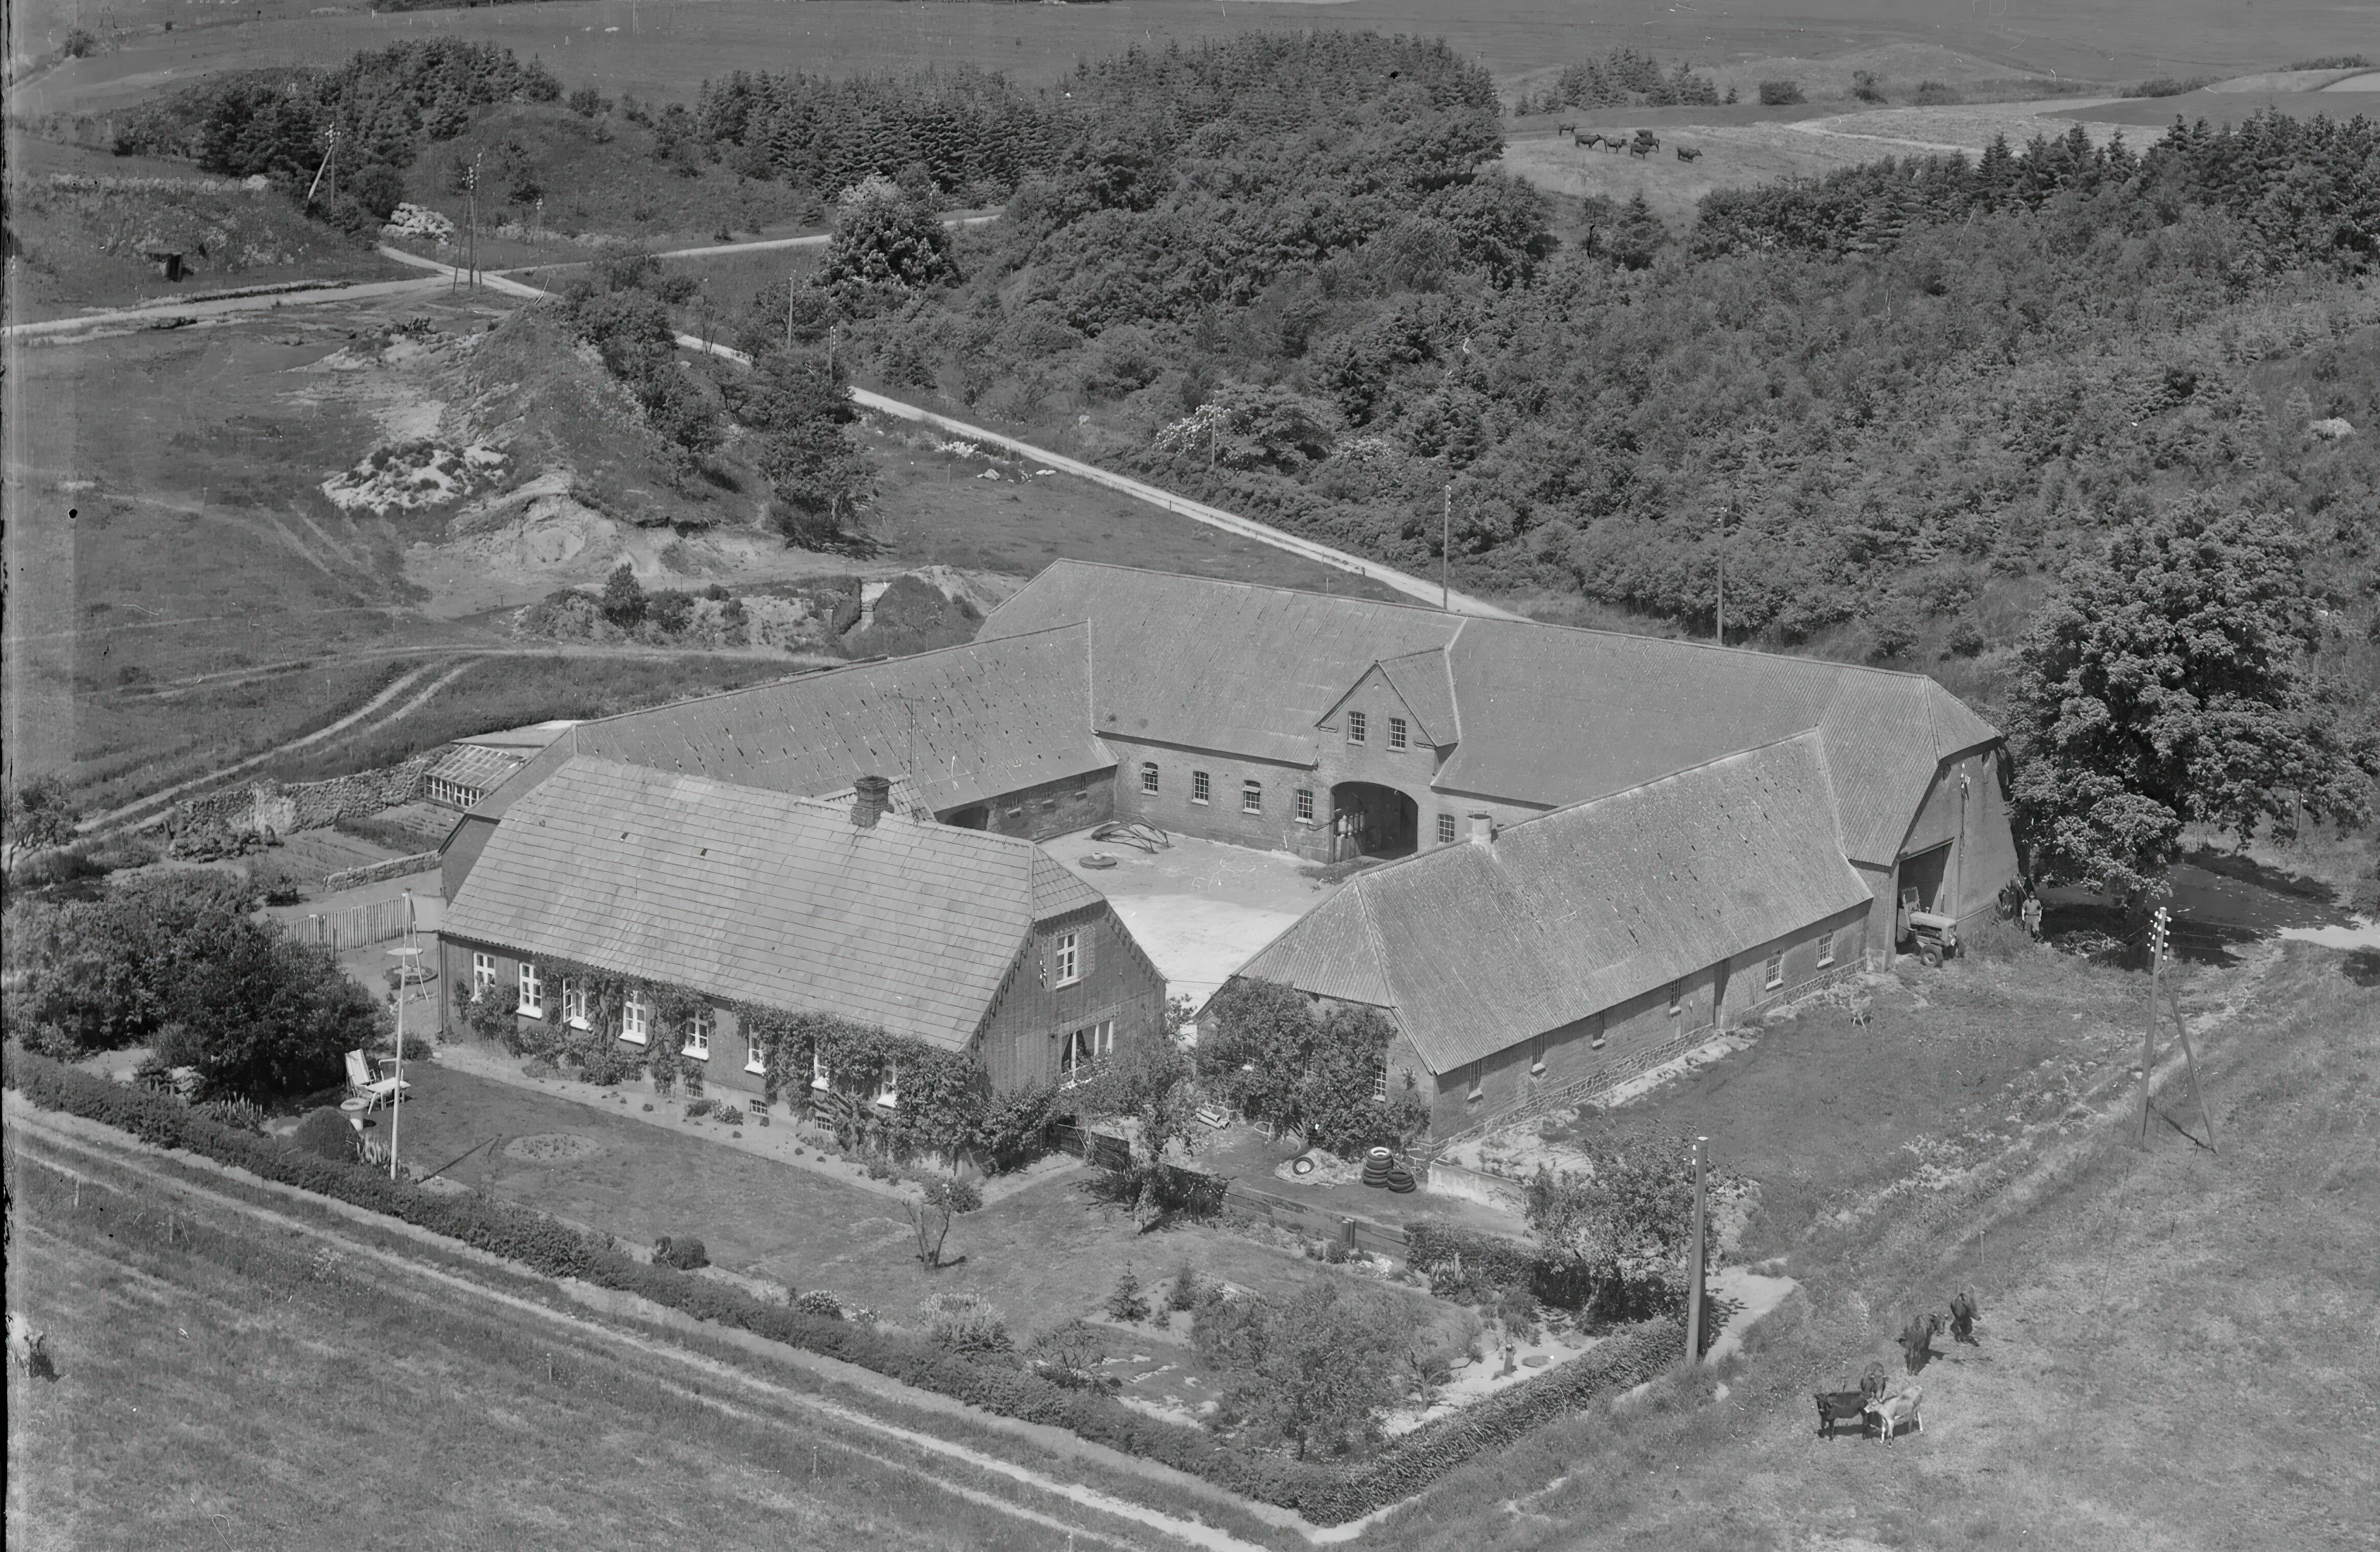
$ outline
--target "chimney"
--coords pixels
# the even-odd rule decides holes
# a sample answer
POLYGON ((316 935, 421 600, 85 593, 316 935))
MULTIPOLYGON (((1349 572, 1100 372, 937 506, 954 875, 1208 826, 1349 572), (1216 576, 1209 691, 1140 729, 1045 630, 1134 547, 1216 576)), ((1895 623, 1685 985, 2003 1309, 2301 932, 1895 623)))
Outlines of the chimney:
POLYGON ((855 800, 852 811, 852 820, 855 827, 863 830, 872 829, 889 806, 892 782, 880 776, 870 775, 858 778, 855 784, 855 800))
POLYGON ((1472 845, 1488 846, 1494 839, 1494 828, 1491 816, 1485 813, 1474 813, 1469 816, 1469 841, 1472 845))

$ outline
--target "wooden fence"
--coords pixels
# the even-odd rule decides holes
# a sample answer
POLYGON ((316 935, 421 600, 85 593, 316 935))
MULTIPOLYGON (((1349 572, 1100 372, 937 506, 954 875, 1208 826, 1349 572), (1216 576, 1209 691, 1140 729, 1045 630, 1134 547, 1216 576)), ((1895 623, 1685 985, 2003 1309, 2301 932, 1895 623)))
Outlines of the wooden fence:
POLYGON ((1128 1145, 1121 1138, 1065 1123, 1053 1127, 1053 1140, 1060 1150, 1085 1158, 1088 1162, 1103 1169, 1119 1170, 1128 1168, 1131 1161, 1128 1145))
POLYGON ((1408 1256, 1404 1230, 1360 1217, 1334 1214, 1302 1202, 1235 1182, 1230 1186, 1224 1207, 1226 1214, 1262 1220, 1301 1235, 1346 1245, 1364 1254, 1383 1255, 1402 1263, 1408 1256))
POLYGON ((401 899, 375 902, 323 913, 310 913, 296 935, 302 940, 330 946, 335 952, 402 937, 411 923, 410 902, 401 899))

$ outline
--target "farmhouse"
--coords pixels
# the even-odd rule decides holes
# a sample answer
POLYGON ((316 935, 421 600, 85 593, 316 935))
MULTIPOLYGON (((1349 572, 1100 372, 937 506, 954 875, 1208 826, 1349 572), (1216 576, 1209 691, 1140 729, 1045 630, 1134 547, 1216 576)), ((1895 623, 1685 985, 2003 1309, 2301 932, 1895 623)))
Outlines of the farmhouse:
MULTIPOLYGON (((504 896, 527 912, 565 880, 531 868, 523 819, 560 773, 588 763, 684 778, 722 814, 847 812, 857 777, 884 775, 903 833, 989 832, 970 844, 1023 845, 1115 818, 1326 862, 1383 859, 1257 957, 1243 972, 1388 1011, 1402 1032, 1390 1063, 1427 1095, 1440 1131, 1591 1091, 1767 1001, 1897 952, 1915 909, 1973 919, 2016 873, 1999 734, 1929 678, 1845 664, 1062 561, 990 615, 976 643, 575 725, 460 818, 444 852, 447 890, 458 903, 504 896)), ((610 963, 659 963, 674 933, 700 934, 664 913, 610 963)), ((986 1050, 989 1072, 1048 1073, 999 1036, 986 1050)), ((1062 1044, 1073 1004, 1033 1027, 1062 1044)), ((937 885, 905 883, 924 903, 937 885)))
MULTIPOLYGON (((1164 982, 1101 896, 1027 840, 954 827, 893 806, 893 782, 868 776, 839 800, 812 799, 600 758, 572 757, 514 803, 446 911, 440 944, 442 998, 496 999, 519 1022, 554 1020, 638 1047, 661 1040, 701 1066, 707 1085, 763 1092, 770 1077, 747 1010, 826 1013, 976 1059, 995 1092, 1080 1078, 1111 1055, 1161 1037, 1164 982), (611 1006, 591 1004, 588 988, 600 976, 625 980, 632 989, 611 1006), (684 1012, 672 1028, 658 1017, 665 990, 684 1012)), ((824 1088, 830 1073, 776 1074, 824 1088)))

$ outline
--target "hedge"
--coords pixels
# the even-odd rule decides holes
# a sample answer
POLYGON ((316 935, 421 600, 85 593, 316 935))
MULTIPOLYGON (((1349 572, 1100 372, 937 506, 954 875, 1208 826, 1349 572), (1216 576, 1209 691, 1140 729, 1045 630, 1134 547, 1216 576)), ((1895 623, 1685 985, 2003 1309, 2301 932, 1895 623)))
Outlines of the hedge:
POLYGON ((1004 1416, 1064 1428, 1084 1438, 1193 1473, 1232 1493, 1294 1510, 1317 1524, 1342 1523, 1408 1497, 1459 1465, 1579 1406, 1607 1384, 1634 1384, 1664 1368, 1680 1345, 1673 1325, 1633 1328, 1600 1344, 1587 1356, 1416 1430, 1370 1460, 1340 1466, 1245 1453, 1198 1429, 1151 1418, 1104 1394, 1065 1388, 1025 1369, 972 1360, 924 1340, 759 1298, 722 1282, 642 1261, 534 1211, 479 1196, 436 1194, 364 1166, 321 1158, 268 1137, 212 1122, 172 1097, 126 1087, 8 1044, 0 1048, 0 1081, 40 1107, 102 1122, 160 1146, 188 1150, 273 1181, 382 1213, 553 1276, 574 1278, 858 1366, 1004 1416))

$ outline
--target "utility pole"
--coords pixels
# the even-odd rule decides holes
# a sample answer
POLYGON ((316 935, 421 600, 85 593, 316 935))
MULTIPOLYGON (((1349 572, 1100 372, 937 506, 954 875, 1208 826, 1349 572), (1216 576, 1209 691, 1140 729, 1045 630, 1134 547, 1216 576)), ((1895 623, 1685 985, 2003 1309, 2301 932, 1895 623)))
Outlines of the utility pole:
POLYGON ((1700 1364, 1704 1338, 1706 1205, 1706 1166, 1707 1137, 1697 1137, 1694 1146, 1694 1192, 1688 1273, 1689 1293, 1687 1315, 1685 1357, 1689 1367, 1700 1364))
POLYGON ((1727 532, 1727 508, 1722 507, 1718 510, 1717 583, 1715 608, 1715 644, 1724 648, 1724 576, 1725 542, 1727 532))
POLYGON ((2150 937, 2152 982, 2142 1058, 2142 1085, 2136 1145, 2146 1147, 2150 1110, 2150 1092, 2153 1083, 2155 1055, 2155 1036, 2162 961, 2165 950, 2168 917, 2165 907, 2159 906, 2153 916, 2150 937))
POLYGON ((310 206, 331 164, 334 154, 337 131, 334 125, 326 131, 326 148, 324 155, 310 188, 304 203, 310 206))
POLYGON ((1441 574, 1441 612, 1451 612, 1451 593, 1449 582, 1451 557, 1451 482, 1442 489, 1441 574))
POLYGON ((785 321, 785 349, 789 356, 794 346, 794 322, 796 278, 789 272, 787 303, 785 321))
POLYGON ((476 290, 480 285, 476 251, 476 189, 479 179, 480 153, 475 153, 467 175, 468 263, 470 275, 470 286, 476 290))

